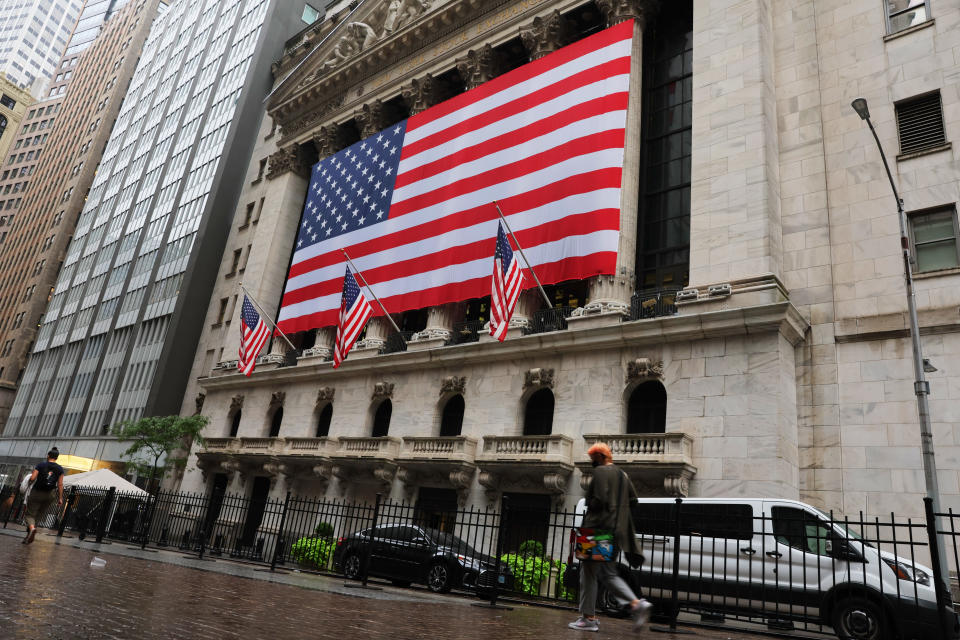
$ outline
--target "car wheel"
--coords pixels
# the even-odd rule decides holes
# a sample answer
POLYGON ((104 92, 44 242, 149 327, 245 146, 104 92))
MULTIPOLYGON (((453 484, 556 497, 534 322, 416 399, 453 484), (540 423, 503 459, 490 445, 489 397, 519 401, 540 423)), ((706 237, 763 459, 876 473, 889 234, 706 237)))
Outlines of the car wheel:
POLYGON ((450 571, 446 563, 439 561, 430 565, 427 574, 427 585, 430 590, 436 593, 443 593, 448 592, 451 588, 451 580, 450 571))
POLYGON ((859 597, 849 597, 838 602, 834 609, 832 619, 834 631, 840 640, 889 640, 890 636, 887 620, 879 606, 867 599, 859 597))
POLYGON ((350 552, 345 558, 343 562, 343 572, 345 577, 352 580, 360 579, 362 570, 362 562, 360 556, 354 552, 350 552))

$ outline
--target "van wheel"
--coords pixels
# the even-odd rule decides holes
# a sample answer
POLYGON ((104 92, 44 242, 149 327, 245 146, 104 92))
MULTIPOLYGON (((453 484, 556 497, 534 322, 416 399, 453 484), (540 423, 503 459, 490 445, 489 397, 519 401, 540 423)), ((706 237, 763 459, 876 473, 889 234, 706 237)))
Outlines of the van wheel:
POLYGON ((890 634, 887 620, 879 606, 867 599, 860 597, 849 597, 838 602, 834 609, 832 617, 833 627, 836 634, 841 640, 890 640, 890 634))

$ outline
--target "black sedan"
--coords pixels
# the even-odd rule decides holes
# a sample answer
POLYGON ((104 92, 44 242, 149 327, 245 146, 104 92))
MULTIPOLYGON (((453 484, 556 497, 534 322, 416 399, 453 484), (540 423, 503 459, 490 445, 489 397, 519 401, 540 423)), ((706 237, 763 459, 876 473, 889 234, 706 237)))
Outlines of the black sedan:
POLYGON ((371 551, 369 557, 369 575, 390 579, 395 584, 406 586, 414 582, 426 584, 432 592, 446 592, 453 588, 462 588, 474 591, 487 591, 497 583, 501 589, 512 589, 513 576, 503 563, 498 574, 495 558, 479 553, 462 540, 450 534, 433 529, 405 524, 383 524, 371 529, 356 532, 342 539, 334 554, 334 564, 349 580, 362 578, 368 547, 371 551))

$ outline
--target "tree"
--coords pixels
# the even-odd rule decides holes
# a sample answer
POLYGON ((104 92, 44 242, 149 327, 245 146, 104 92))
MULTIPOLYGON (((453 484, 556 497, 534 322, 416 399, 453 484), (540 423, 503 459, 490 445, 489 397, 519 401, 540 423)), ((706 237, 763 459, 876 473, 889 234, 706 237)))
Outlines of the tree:
POLYGON ((144 476, 149 469, 150 477, 148 486, 152 485, 159 469, 161 480, 171 469, 184 466, 186 462, 186 456, 173 458, 170 454, 177 449, 188 448, 193 441, 203 444, 201 432, 208 422, 208 418, 199 414, 187 417, 173 415, 143 417, 138 420, 121 422, 113 428, 113 433, 121 443, 132 443, 123 453, 127 460, 127 464, 144 476), (164 463, 160 467, 160 458, 165 458, 164 463))

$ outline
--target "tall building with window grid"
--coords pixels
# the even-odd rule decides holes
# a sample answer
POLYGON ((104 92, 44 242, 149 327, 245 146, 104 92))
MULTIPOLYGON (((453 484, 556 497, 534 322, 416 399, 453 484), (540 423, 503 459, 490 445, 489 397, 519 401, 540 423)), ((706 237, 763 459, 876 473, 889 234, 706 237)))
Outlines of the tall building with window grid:
POLYGON ((150 414, 177 413, 204 311, 236 197, 236 175, 244 170, 261 113, 262 100, 270 86, 270 66, 286 36, 299 30, 300 13, 268 0, 223 3, 216 0, 182 0, 171 5, 154 23, 86 200, 4 430, 3 462, 27 458, 49 444, 36 438, 81 438, 67 447, 78 456, 119 458, 89 439, 104 433, 104 426, 150 414))
POLYGON ((37 98, 42 97, 54 76, 56 69, 78 23, 78 19, 85 5, 89 5, 98 13, 109 5, 123 4, 114 0, 39 0, 28 1, 17 0, 0 0, 0 74, 5 73, 10 80, 19 86, 28 89, 37 98))

